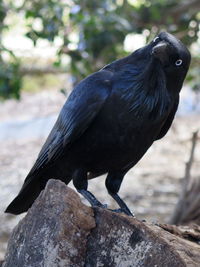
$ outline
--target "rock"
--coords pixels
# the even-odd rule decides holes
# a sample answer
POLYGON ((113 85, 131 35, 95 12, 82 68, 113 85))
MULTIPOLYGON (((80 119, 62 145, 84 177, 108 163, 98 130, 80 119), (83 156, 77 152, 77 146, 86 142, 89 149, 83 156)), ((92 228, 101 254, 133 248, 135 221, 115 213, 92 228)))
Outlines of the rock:
MULTIPOLYGON (((95 216, 97 226, 92 230, 87 242, 88 248, 87 246, 86 267, 102 266, 137 267, 142 266, 155 267, 161 266, 170 267, 174 266, 178 267, 185 266, 199 266, 200 260, 200 247, 197 243, 200 239, 198 238, 194 243, 182 238, 185 233, 189 233, 187 228, 180 236, 172 235, 166 225, 151 225, 126 216, 120 215, 104 210, 96 209, 95 216), (164 228, 167 231, 163 231, 164 228)), ((200 226, 195 232, 200 232, 200 226)), ((178 228, 175 225, 174 228, 178 228)))
POLYGON ((60 181, 56 180, 50 180, 45 189, 40 195, 32 207, 14 230, 8 244, 8 248, 3 266, 6 267, 43 267, 79 267, 83 266, 90 267, 111 266, 126 267, 131 266, 135 267, 144 266, 152 267, 161 266, 169 267, 176 266, 199 266, 200 260, 200 252, 199 237, 200 227, 196 226, 191 233, 186 229, 181 228, 176 232, 176 226, 158 225, 153 225, 141 222, 136 219, 104 209, 98 208, 93 209, 87 206, 82 203, 78 194, 60 181))
POLYGON ((47 185, 45 190, 40 195, 32 207, 14 230, 8 245, 8 252, 3 266, 12 267, 23 267, 28 266, 33 267, 46 266, 44 267, 63 266, 83 266, 85 260, 87 236, 89 235, 91 229, 95 227, 95 221, 92 209, 82 204, 80 199, 76 193, 71 189, 66 187, 64 183, 54 180, 50 180, 47 185))

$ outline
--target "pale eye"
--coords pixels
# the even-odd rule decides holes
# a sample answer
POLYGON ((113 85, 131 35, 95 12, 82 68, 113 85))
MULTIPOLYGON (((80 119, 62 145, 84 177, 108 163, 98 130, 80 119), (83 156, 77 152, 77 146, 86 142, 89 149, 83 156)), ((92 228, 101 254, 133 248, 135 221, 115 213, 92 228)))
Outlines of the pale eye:
POLYGON ((157 42, 160 38, 158 36, 154 38, 153 41, 153 42, 157 42))
POLYGON ((178 59, 175 63, 176 66, 181 66, 183 62, 181 59, 178 59))

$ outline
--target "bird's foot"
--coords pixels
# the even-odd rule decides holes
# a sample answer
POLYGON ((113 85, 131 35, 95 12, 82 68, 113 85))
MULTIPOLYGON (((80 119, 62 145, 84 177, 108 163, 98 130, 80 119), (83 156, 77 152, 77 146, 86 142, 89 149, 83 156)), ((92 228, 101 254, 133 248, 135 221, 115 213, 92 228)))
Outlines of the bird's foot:
POLYGON ((109 209, 112 211, 118 213, 123 213, 129 216, 135 217, 134 214, 133 215, 129 209, 128 210, 121 208, 118 209, 113 209, 115 210, 109 209))
MULTIPOLYGON (((106 204, 102 204, 92 193, 87 190, 81 189, 80 189, 76 191, 83 195, 85 199, 87 199, 89 203, 90 203, 92 207, 99 207, 105 209, 107 208, 107 206, 106 204)), ((118 195, 114 195, 117 200, 118 200, 118 205, 119 203, 122 207, 122 208, 115 210, 112 211, 120 213, 125 213, 126 215, 134 217, 134 216, 124 202, 120 199, 118 195)))
POLYGON ((112 198, 118 203, 119 207, 120 207, 119 212, 122 212, 129 216, 135 217, 134 216, 126 204, 119 196, 117 193, 113 193, 108 191, 112 198))
POLYGON ((98 200, 96 198, 92 193, 86 190, 82 189, 83 190, 77 190, 78 192, 84 196, 84 198, 88 200, 88 201, 91 205, 93 207, 107 208, 107 204, 103 204, 98 200))
POLYGON ((107 204, 103 204, 99 202, 99 203, 92 205, 92 207, 99 207, 105 209, 109 208, 108 207, 108 205, 107 204))

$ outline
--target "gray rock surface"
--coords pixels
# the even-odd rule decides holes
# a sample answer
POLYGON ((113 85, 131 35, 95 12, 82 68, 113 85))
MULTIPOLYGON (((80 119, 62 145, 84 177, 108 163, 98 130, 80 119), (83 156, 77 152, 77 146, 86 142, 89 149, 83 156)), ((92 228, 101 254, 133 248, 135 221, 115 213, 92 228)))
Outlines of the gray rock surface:
MULTIPOLYGON (((176 266, 199 266, 200 260, 200 255, 199 234, 194 241, 189 241, 190 237, 184 238, 185 233, 183 229, 176 236, 176 226, 173 230, 168 230, 167 225, 162 227, 141 222, 136 219, 104 209, 97 208, 93 209, 83 204, 76 192, 68 187, 62 182, 55 180, 50 180, 47 185, 25 217, 19 223, 15 228, 8 243, 8 248, 3 266, 6 267, 58 267, 79 267, 83 266, 90 267, 111 266, 126 267, 131 266, 135 267, 144 266, 152 267, 161 266, 169 267, 176 266)), ((195 231, 197 232, 200 230, 198 226, 195 231)))
POLYGON ((6 260, 3 266, 12 267, 23 267, 28 266, 33 267, 74 266, 83 266, 85 258, 87 237, 89 234, 91 229, 95 227, 95 222, 92 209, 82 204, 79 197, 77 195, 72 189, 68 188, 61 182, 50 180, 44 191, 40 195, 32 207, 27 214, 25 218, 21 220, 12 233, 11 238, 8 244, 8 252, 6 256, 6 260))

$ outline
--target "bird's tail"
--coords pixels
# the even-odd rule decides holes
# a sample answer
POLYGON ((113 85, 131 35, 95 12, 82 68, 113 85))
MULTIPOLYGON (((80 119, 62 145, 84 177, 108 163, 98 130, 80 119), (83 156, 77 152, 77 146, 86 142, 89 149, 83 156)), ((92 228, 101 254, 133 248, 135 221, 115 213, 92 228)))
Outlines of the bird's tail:
POLYGON ((33 179, 29 179, 26 184, 26 182, 25 182, 22 188, 17 196, 9 205, 6 209, 5 212, 7 213, 11 213, 17 215, 21 213, 25 212, 31 207, 33 203, 40 193, 42 189, 41 190, 40 185, 39 183, 37 178, 37 180, 33 179))
MULTIPOLYGON (((16 198, 12 201, 6 209, 5 211, 6 213, 10 213, 16 215, 20 214, 27 211, 32 205, 41 192, 45 187, 46 184, 49 179, 46 179, 41 176, 43 176, 41 173, 37 175, 28 175, 19 193, 16 198)), ((67 176, 69 177, 61 180, 67 184, 71 181, 71 176, 67 176)))

